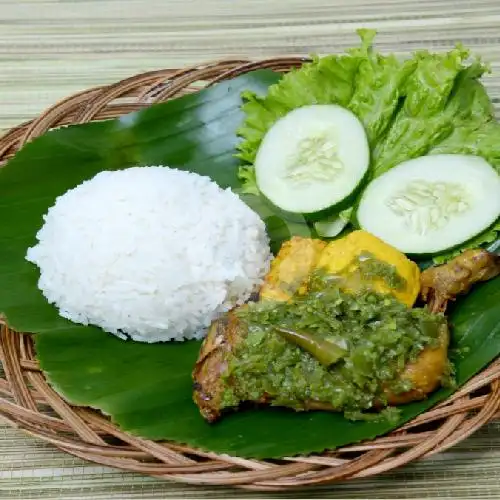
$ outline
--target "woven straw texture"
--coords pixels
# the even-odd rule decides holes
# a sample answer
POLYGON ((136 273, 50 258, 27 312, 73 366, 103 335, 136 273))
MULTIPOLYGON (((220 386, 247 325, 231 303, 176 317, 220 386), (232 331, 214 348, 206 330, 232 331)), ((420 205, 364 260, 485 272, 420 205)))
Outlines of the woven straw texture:
MULTIPOLYGON (((5 29, 0 28, 0 43, 4 44, 10 57, 1 60, 0 89, 7 89, 0 102, 3 127, 37 114, 39 105, 51 103, 74 90, 90 88, 59 103, 34 120, 11 130, 0 140, 0 161, 8 158, 25 142, 55 126, 118 116, 146 105, 153 100, 159 101, 197 89, 200 79, 206 84, 263 66, 283 70, 300 63, 296 57, 283 57, 261 60, 265 56, 338 50, 356 43, 352 31, 361 25, 378 27, 382 33, 377 43, 382 49, 402 52, 423 46, 450 47, 458 38, 491 61, 500 76, 500 57, 495 30, 500 20, 500 4, 496 1, 463 2, 423 1, 417 6, 403 0, 378 2, 356 0, 349 2, 309 2, 289 1, 285 10, 281 2, 247 2, 245 7, 221 1, 158 2, 157 9, 146 18, 140 2, 100 2, 94 25, 89 17, 92 2, 2 2, 8 22, 3 24, 14 36, 4 36, 5 29), (71 82, 79 88, 61 87, 63 66, 54 66, 52 59, 77 59, 88 80, 71 82), (191 66, 180 71, 169 69, 150 72, 107 86, 108 81, 145 69, 180 66, 206 59, 205 55, 215 57, 224 56, 224 62, 191 66), (17 86, 15 74, 27 62, 18 60, 21 53, 43 61, 36 64, 42 74, 30 80, 16 76, 26 84, 17 86), (111 33, 117 11, 135 31, 118 28, 111 33), (57 27, 57 51, 50 43, 52 35, 41 36, 51 23, 57 27), (38 39, 24 24, 16 23, 27 14, 39 32, 38 39), (145 64, 151 54, 172 48, 167 60, 160 56, 145 64), (33 93, 47 91, 49 102, 33 99, 33 93), (78 19, 80 30, 77 34, 68 27, 78 19), (166 26, 160 22, 159 13, 169 17, 166 26), (112 65, 121 60, 127 71, 112 65), (255 62, 247 62, 243 53, 250 54, 255 62), (133 62, 125 54, 136 54, 133 62)), ((100 464, 189 484, 238 486, 247 489, 282 490, 377 475, 423 456, 431 456, 448 449, 471 434, 494 417, 500 405, 500 362, 494 365, 473 380, 450 400, 390 436, 320 457, 303 457, 268 463, 207 454, 173 445, 152 443, 125 435, 96 413, 68 406, 47 385, 39 371, 29 337, 2 329, 0 355, 5 374, 0 381, 0 413, 8 422, 72 455, 100 464)), ((29 498, 30 491, 19 474, 17 486, 0 486, 0 498, 29 498)), ((0 460, 0 477, 16 481, 15 470, 0 460)), ((488 79, 488 86, 497 103, 500 92, 499 76, 488 79)), ((429 497, 441 488, 428 482, 416 497, 429 497)), ((478 493, 483 499, 488 492, 498 498, 497 481, 478 493)), ((8 446, 10 431, 6 432, 0 444, 8 446)), ((355 491, 344 483, 343 493, 355 491)), ((367 479, 346 484, 367 484, 367 479)), ((126 498, 121 489, 116 498, 126 498)), ((153 484, 140 479, 139 485, 153 484)), ((96 497, 95 491, 87 494, 96 497)))

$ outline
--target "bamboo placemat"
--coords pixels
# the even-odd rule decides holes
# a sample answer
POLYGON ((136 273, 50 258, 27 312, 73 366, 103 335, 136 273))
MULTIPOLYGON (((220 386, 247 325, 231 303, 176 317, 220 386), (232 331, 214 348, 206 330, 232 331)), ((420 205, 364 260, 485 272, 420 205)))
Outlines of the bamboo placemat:
MULTIPOLYGON (((138 0, 0 0, 0 131, 31 118, 59 99, 92 86, 109 83, 136 73, 159 68, 176 67, 228 56, 258 57, 291 54, 328 53, 357 44, 355 29, 362 26, 378 28, 377 45, 382 49, 402 53, 423 47, 447 50, 459 40, 492 63, 493 76, 487 78, 487 85, 500 111, 500 0, 138 0)), ((109 499, 203 497, 260 497, 264 495, 232 490, 179 486, 82 462, 0 423, 0 499, 109 499)), ((446 453, 369 480, 355 481, 320 490, 287 494, 287 498, 500 498, 500 423, 492 423, 477 434, 446 453)))

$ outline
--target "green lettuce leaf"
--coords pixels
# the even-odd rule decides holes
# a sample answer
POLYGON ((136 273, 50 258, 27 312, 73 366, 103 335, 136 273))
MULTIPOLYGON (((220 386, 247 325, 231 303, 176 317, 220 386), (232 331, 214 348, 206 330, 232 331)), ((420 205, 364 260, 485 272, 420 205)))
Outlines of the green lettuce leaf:
POLYGON ((254 168, 249 166, 245 166, 240 168, 238 174, 239 178, 242 182, 242 186, 240 189, 240 193, 244 194, 248 194, 257 196, 261 195, 257 185, 256 177, 254 168))
POLYGON ((476 119, 468 123, 465 123, 456 129, 454 133, 444 141, 431 149, 430 154, 453 153, 459 153, 475 155, 483 157, 500 173, 500 123, 492 119, 480 121, 476 119))
MULTIPOLYGON (((243 95, 245 120, 238 132, 242 139, 238 147, 240 159, 245 163, 239 170, 239 178, 243 185, 242 192, 258 196, 259 192, 253 166, 258 149, 266 133, 276 121, 297 107, 313 104, 340 104, 355 113, 364 125, 372 155, 368 179, 373 179, 406 160, 428 154, 449 153, 475 154, 483 157, 500 171, 500 124, 494 120, 493 106, 484 87, 479 80, 489 68, 478 59, 470 59, 469 52, 460 45, 445 53, 416 52, 410 59, 402 60, 391 54, 385 56, 373 50, 374 30, 359 30, 361 45, 342 54, 318 58, 287 74, 278 82, 270 86, 265 97, 250 92, 243 95)), ((456 250, 435 257, 435 262, 442 262, 468 248, 489 243, 497 238, 499 230, 497 224, 456 250)))
POLYGON ((389 127, 397 112, 405 82, 415 69, 417 64, 414 60, 400 61, 393 55, 385 56, 377 54, 370 50, 368 56, 360 63, 355 80, 355 90, 348 107, 363 123, 371 147, 373 148, 389 127))
MULTIPOLYGON (((311 63, 306 63, 299 68, 286 73, 278 83, 270 86, 265 96, 260 96, 253 92, 244 92, 242 96, 244 103, 242 108, 246 116, 244 123, 238 131, 238 135, 243 139, 238 146, 239 153, 238 157, 244 161, 252 164, 255 160, 256 153, 265 134, 276 121, 292 110, 302 106, 317 104, 338 104, 342 106, 347 106, 353 96, 354 88, 354 79, 360 64, 367 57, 374 32, 366 30, 362 32, 362 48, 352 50, 345 54, 328 56, 321 58, 314 57, 311 63)), ((242 169, 241 178, 245 184, 249 178, 246 170, 242 169)))
POLYGON ((386 136, 373 150, 371 178, 379 176, 403 161, 424 155, 434 146, 452 134, 454 129, 454 121, 464 119, 463 114, 470 116, 471 106, 463 106, 463 100, 467 95, 469 78, 463 78, 464 72, 469 73, 463 65, 469 54, 464 49, 458 47, 447 53, 441 54, 431 54, 427 52, 417 52, 414 57, 417 62, 416 70, 408 78, 403 91, 404 103, 394 120, 386 136))
POLYGON ((458 75, 456 83, 446 110, 447 115, 454 118, 454 128, 451 134, 438 144, 430 148, 429 154, 457 153, 478 154, 490 158, 495 149, 499 152, 499 148, 495 143, 499 133, 497 123, 494 119, 494 108, 485 88, 478 80, 488 68, 477 61, 465 69, 458 75))

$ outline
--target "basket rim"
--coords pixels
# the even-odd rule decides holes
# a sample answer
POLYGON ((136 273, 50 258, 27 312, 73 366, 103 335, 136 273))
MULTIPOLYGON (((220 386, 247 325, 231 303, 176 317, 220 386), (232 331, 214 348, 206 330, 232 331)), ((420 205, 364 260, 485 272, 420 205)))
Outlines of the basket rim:
MULTIPOLYGON (((0 378, 0 414, 7 423, 74 456, 107 466, 188 484, 229 486, 262 491, 280 491, 327 484, 342 480, 372 476, 401 466, 416 459, 444 451, 470 435, 497 416, 500 409, 500 358, 495 361, 447 399, 393 432, 372 440, 315 455, 288 457, 278 460, 255 460, 204 451, 176 443, 151 441, 125 434, 97 411, 68 404, 46 381, 39 367, 30 335, 15 332, 2 323, 0 333, 0 363, 6 374, 0 378)), ((141 73, 109 85, 97 86, 72 95, 58 102, 33 119, 10 129, 0 139, 0 167, 28 142, 51 129, 67 125, 116 117, 183 94, 200 90, 194 85, 201 81, 207 86, 263 67, 284 73, 307 62, 310 58, 297 56, 260 59, 223 59, 178 69, 171 68, 141 73), (125 97, 134 102, 122 103, 125 97)))

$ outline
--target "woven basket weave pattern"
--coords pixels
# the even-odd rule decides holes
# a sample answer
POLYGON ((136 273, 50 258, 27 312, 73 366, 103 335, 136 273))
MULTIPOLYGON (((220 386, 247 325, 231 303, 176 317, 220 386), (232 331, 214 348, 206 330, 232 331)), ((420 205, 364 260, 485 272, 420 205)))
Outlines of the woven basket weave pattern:
MULTIPOLYGON (((206 452, 175 444, 149 441, 123 433, 99 412, 69 405, 48 385, 38 366, 31 337, 2 326, 0 334, 0 361, 3 366, 4 378, 0 378, 0 415, 13 425, 78 457, 105 465, 180 482, 195 484, 236 486, 249 489, 278 490, 331 483, 336 481, 379 474, 419 458, 445 450, 467 437, 495 417, 500 407, 500 361, 496 362, 470 381, 450 398, 391 434, 374 440, 308 457, 291 457, 280 460, 266 461, 251 460, 206 452)), ((0 141, 0 166, 27 142, 53 128, 65 125, 112 118, 179 96, 256 69, 268 68, 278 71, 287 71, 302 64, 305 58, 278 58, 262 61, 228 60, 180 70, 167 69, 138 75, 109 86, 94 88, 65 99, 49 109, 36 119, 10 130, 0 141)))

